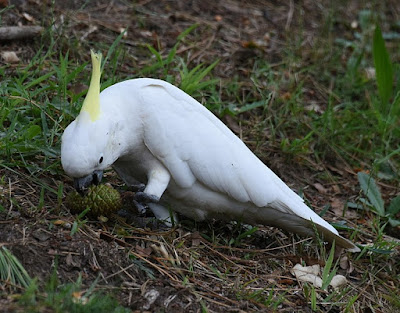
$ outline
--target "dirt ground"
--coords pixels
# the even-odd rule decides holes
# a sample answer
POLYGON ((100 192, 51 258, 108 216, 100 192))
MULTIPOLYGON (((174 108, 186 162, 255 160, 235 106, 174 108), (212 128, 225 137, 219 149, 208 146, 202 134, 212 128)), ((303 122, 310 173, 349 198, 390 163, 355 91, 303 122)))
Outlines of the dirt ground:
MULTIPOLYGON (((276 290, 295 289, 296 281, 287 269, 292 265, 307 258, 307 264, 320 263, 314 244, 305 245, 304 251, 296 250, 303 240, 273 228, 260 227, 257 232, 233 248, 229 246, 229 235, 236 239, 243 230, 236 225, 217 222, 197 224, 183 218, 182 226, 169 230, 145 228, 116 216, 107 222, 89 221, 81 226, 76 234, 70 235, 74 218, 52 192, 44 191, 44 204, 40 206, 41 180, 56 190, 61 182, 65 187, 64 194, 72 190, 72 181, 62 174, 61 169, 53 175, 31 177, 23 168, 0 168, 0 176, 5 177, 7 184, 0 188, 0 199, 7 212, 0 213, 0 244, 9 248, 31 275, 44 283, 55 267, 61 283, 74 282, 81 274, 85 287, 100 277, 96 288, 112 292, 122 304, 137 312, 200 312, 204 306, 211 312, 226 312, 271 311, 268 306, 254 300, 241 287, 245 281, 255 288, 263 289, 273 285, 276 290), (217 239, 219 245, 215 246, 201 234, 217 239), (220 274, 211 276, 213 269, 220 274), (225 282, 223 268, 226 272, 225 282)), ((162 49, 171 49, 180 33, 195 23, 200 24, 193 35, 198 37, 196 46, 183 46, 178 53, 183 54, 189 51, 190 65, 220 61, 213 74, 225 80, 237 75, 242 84, 243 98, 249 91, 250 75, 255 59, 263 58, 272 64, 281 62, 280 53, 292 31, 302 26, 311 43, 325 17, 326 1, 221 1, 196 0, 190 1, 163 1, 145 0, 132 2, 126 1, 56 1, 17 0, 9 2, 15 6, 2 15, 2 25, 42 25, 60 32, 60 52, 70 51, 70 59, 80 60, 91 42, 101 42, 106 50, 121 30, 128 28, 128 36, 121 41, 126 50, 125 64, 119 70, 129 76, 130 68, 139 68, 148 62, 144 60, 149 54, 143 47, 146 43, 162 49)), ((272 169, 295 189, 306 186, 307 197, 318 210, 333 199, 328 196, 337 186, 327 185, 324 192, 314 179, 314 172, 304 164, 297 167, 285 163, 285 159, 277 148, 266 145, 257 145, 254 132, 241 133, 243 139, 272 169)), ((305 298, 293 291, 289 293, 276 310, 280 312, 311 312, 305 298)), ((27 62, 33 55, 40 39, 34 38, 29 40, 4 42, 1 49, 18 50, 20 58, 27 62)), ((334 175, 340 172, 339 182, 342 195, 357 195, 356 178, 333 165, 330 170, 334 175)), ((105 179, 120 191, 124 199, 125 206, 129 209, 132 195, 110 171, 105 179)), ((348 1, 343 9, 342 18, 350 23, 361 6, 358 1, 348 1)), ((15 304, 4 292, 0 298, 0 312, 13 312, 15 304)), ((363 272, 356 270, 348 275, 353 285, 360 281, 363 272)), ((237 121, 225 120, 234 131, 238 132, 237 121)), ((350 226, 357 222, 355 214, 346 216, 350 226)), ((333 222, 337 217, 334 212, 328 212, 327 219, 333 222)), ((257 121, 257 116, 241 116, 257 121)), ((340 312, 334 306, 329 312, 340 312)), ((343 31, 341 23, 335 31, 343 31)))

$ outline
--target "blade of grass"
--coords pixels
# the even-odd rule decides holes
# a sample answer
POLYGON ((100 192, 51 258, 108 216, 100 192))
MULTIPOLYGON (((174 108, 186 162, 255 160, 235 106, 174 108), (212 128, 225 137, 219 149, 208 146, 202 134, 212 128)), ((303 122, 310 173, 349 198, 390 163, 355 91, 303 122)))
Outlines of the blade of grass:
POLYGON ((327 261, 326 261, 324 269, 322 275, 322 287, 320 287, 324 290, 326 290, 332 280, 332 279, 335 275, 337 270, 335 269, 334 269, 331 271, 333 264, 334 255, 335 247, 335 242, 333 242, 331 250, 327 261))
POLYGON ((388 104, 393 91, 393 73, 392 64, 390 60, 389 55, 387 51, 380 27, 376 26, 373 39, 373 55, 374 63, 376 71, 376 76, 378 88, 379 95, 381 100, 381 111, 384 115, 388 115, 388 104))
POLYGON ((384 217, 385 215, 384 203, 381 194, 378 187, 377 186, 374 179, 369 175, 363 172, 360 172, 357 174, 360 185, 360 186, 363 192, 367 197, 377 214, 384 217))
POLYGON ((7 248, 3 246, 0 250, 0 279, 5 282, 9 282, 15 286, 21 286, 27 288, 31 282, 31 278, 25 269, 19 261, 7 248))

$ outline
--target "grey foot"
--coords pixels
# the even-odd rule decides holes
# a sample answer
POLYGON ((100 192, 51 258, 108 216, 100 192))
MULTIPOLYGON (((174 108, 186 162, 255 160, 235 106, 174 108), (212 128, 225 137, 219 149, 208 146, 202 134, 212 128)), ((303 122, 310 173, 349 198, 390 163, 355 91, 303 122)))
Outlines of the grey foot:
POLYGON ((142 203, 147 203, 154 202, 156 203, 160 201, 159 197, 149 194, 140 191, 135 194, 135 201, 142 203))
POLYGON ((141 192, 136 192, 133 203, 138 210, 139 214, 146 214, 148 206, 148 204, 156 202, 160 201, 159 200, 159 198, 153 195, 148 194, 144 192, 140 191, 141 192))
POLYGON ((129 186, 132 191, 137 192, 143 192, 146 186, 144 185, 146 184, 139 183, 137 184, 133 184, 129 186))
POLYGON ((144 214, 142 215, 146 214, 147 210, 147 205, 135 200, 133 200, 133 202, 138 211, 139 214, 144 214))

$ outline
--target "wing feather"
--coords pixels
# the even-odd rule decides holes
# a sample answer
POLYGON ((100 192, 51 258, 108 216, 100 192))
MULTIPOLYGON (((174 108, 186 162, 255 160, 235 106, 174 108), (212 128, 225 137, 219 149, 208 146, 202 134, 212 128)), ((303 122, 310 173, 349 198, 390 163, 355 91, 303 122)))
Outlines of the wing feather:
POLYGON ((239 138, 235 135, 218 119, 210 112, 195 100, 177 88, 164 82, 151 80, 151 83, 141 89, 141 99, 145 104, 147 112, 145 126, 146 137, 145 142, 149 149, 166 165, 177 184, 184 188, 189 187, 194 178, 201 182, 212 190, 227 194, 238 201, 243 202, 252 202, 259 207, 263 207, 274 201, 281 196, 281 185, 287 188, 246 146, 239 138))
POLYGON ((146 79, 140 79, 139 95, 143 112, 144 142, 152 154, 167 167, 177 185, 182 188, 190 188, 198 181, 210 190, 227 195, 239 202, 246 203, 245 208, 250 203, 262 210, 250 219, 265 215, 275 215, 263 217, 281 228, 296 230, 300 233, 312 228, 312 223, 317 224, 321 232, 331 239, 336 239, 345 247, 358 250, 356 246, 339 235, 335 228, 324 220, 304 204, 303 200, 295 193, 252 153, 242 141, 235 135, 217 118, 209 111, 194 99, 179 89, 170 84, 160 80, 146 79), (292 226, 286 224, 292 222, 292 226))
POLYGON ((151 84, 146 85, 141 91, 148 115, 144 127, 148 137, 145 141, 150 150, 169 170, 176 183, 183 188, 189 188, 197 179, 209 189, 228 195, 237 201, 244 203, 251 203, 260 208, 271 207, 288 214, 294 214, 308 221, 312 220, 337 234, 334 228, 304 204, 303 200, 253 154, 241 140, 235 135, 217 118, 209 111, 194 99, 179 89, 163 81, 151 80, 151 84))

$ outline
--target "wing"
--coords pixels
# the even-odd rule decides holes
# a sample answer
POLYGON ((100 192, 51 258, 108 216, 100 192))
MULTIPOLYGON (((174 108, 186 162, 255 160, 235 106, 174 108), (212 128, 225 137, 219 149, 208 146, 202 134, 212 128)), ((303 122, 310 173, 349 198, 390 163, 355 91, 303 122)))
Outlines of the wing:
POLYGON ((157 80, 149 80, 148 84, 141 88, 140 95, 146 114, 143 118, 145 131, 145 143, 149 149, 170 171, 177 184, 183 188, 189 188, 197 179, 210 189, 226 194, 240 202, 251 202, 260 207, 265 207, 276 201, 281 201, 283 196, 302 200, 249 150, 243 142, 235 135, 218 119, 198 102, 179 89, 167 83, 157 80))
POLYGON ((209 111, 194 99, 179 89, 163 81, 158 80, 146 79, 147 83, 140 90, 141 105, 144 106, 142 119, 144 128, 144 142, 153 155, 167 167, 176 183, 183 188, 190 188, 195 181, 199 181, 210 189, 225 194, 242 203, 252 203, 261 209, 268 208, 279 211, 275 225, 286 229, 309 235, 315 224, 317 228, 326 238, 331 240, 335 239, 337 243, 351 251, 360 250, 354 244, 339 235, 336 229, 305 205, 302 199, 295 193, 248 149, 246 145, 209 111), (288 221, 292 221, 292 225, 286 225, 288 221), (278 216, 285 217, 281 221, 278 216))

